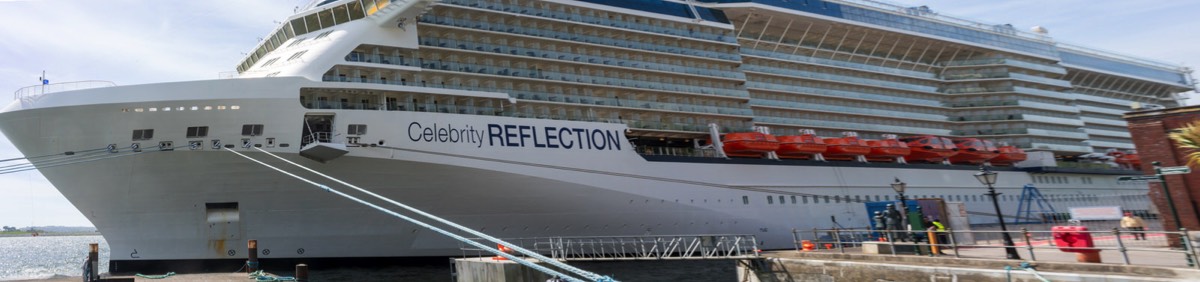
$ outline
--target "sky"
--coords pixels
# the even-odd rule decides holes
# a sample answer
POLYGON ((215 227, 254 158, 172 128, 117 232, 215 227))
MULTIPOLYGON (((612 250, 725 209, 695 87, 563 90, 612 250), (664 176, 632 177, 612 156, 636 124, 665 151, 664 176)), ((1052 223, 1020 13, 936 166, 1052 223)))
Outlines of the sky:
MULTIPOLYGON (((125 85, 218 78, 221 73, 234 71, 235 67, 263 36, 267 35, 297 7, 308 3, 303 0, 273 0, 137 1, 117 0, 95 1, 24 1, 0 0, 0 91, 11 91, 38 84, 43 70, 51 83, 88 80, 103 80, 125 85)), ((1044 26, 1055 40, 1192 67, 1200 64, 1200 28, 1200 1, 1046 0, 893 0, 904 6, 928 6, 940 14, 994 24, 1008 23, 1025 30, 1033 26, 1044 26)), ((15 226, 89 226, 93 225, 36 171, 0 175, 0 225, 15 226)), ((0 159, 22 157, 6 138, 0 138, 0 159)))

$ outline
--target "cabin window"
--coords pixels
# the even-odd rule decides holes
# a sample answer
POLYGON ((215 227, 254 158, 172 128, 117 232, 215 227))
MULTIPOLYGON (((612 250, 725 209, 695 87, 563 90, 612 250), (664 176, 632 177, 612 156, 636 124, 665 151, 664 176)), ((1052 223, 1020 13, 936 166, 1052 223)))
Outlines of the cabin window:
POLYGON ((262 135, 264 125, 260 124, 244 124, 242 130, 242 136, 257 136, 262 135))
POLYGON ((749 200, 748 196, 744 196, 742 197, 743 203, 748 205, 749 204, 749 200))
POLYGON ((830 201, 830 196, 822 196, 824 199, 824 203, 829 204, 831 200, 830 201))
POLYGON ((785 200, 784 196, 783 195, 779 195, 778 198, 778 200, 781 205, 786 203, 785 200))
POLYGON ((191 127, 188 127, 186 134, 187 138, 199 138, 206 137, 208 130, 208 126, 195 126, 191 127))
POLYGON ((773 197, 768 195, 767 197, 766 195, 767 203, 769 204, 773 204, 773 197))
POLYGON ((348 129, 347 134, 352 135, 365 135, 367 131, 367 125, 363 124, 350 124, 348 129))
POLYGON ((860 195, 855 195, 854 198, 854 202, 862 202, 861 197, 860 199, 860 195))
POLYGON ((797 197, 793 195, 791 197, 790 195, 791 203, 793 204, 797 204, 797 197))
POLYGON ((874 201, 879 202, 877 201, 881 201, 880 196, 881 195, 875 195, 874 197, 874 201))
POLYGON ((136 141, 141 140, 149 140, 153 138, 154 129, 136 129, 138 130, 133 130, 132 135, 132 140, 136 141))
POLYGON ((835 203, 841 203, 841 201, 842 197, 840 196, 834 196, 834 199, 835 203))

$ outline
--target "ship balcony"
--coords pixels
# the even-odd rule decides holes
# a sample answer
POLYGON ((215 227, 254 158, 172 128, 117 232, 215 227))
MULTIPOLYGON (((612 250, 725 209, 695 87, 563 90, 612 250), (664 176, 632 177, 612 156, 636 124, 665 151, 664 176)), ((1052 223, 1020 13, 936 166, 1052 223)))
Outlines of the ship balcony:
MULTIPOLYGON (((1083 131, 1090 135, 1094 135, 1111 137, 1124 138, 1132 138, 1131 134, 1127 131, 1119 131, 1098 129, 1084 128, 1083 131)), ((1097 144, 1092 144, 1095 146, 1097 144)))
POLYGON ((1067 74, 1067 70, 1063 67, 1022 61, 1008 58, 989 58, 985 59, 961 60, 947 62, 943 65, 948 69, 952 69, 958 67, 1000 66, 1010 66, 1052 74, 1064 75, 1067 74))
POLYGON ((865 71, 909 78, 940 81, 934 73, 925 72, 901 69, 852 62, 790 54, 786 54, 763 50, 744 48, 741 51, 743 55, 748 55, 759 58, 777 60, 788 62, 809 64, 810 65, 839 67, 861 71, 865 71))
POLYGON ((1044 77, 1030 75, 1018 73, 1004 72, 972 72, 970 73, 955 73, 942 75, 944 79, 950 82, 967 81, 993 80, 1000 79, 1013 79, 1061 88, 1072 88, 1072 85, 1069 81, 1044 77))
MULTIPOLYGON (((671 24, 671 26, 655 25, 625 20, 615 20, 609 17, 583 15, 542 8, 541 6, 530 6, 492 2, 484 2, 469 0, 449 0, 442 2, 456 5, 514 14, 547 18, 589 24, 597 26, 621 28, 656 35, 666 35, 689 39, 700 39, 722 43, 736 44, 733 37, 729 35, 729 30, 699 26, 683 25, 687 28, 675 26, 680 24, 671 24)), ((635 17, 641 21, 650 22, 647 18, 635 17)), ((605 11, 594 11, 601 14, 605 11)))
POLYGON ((1086 112, 1108 114, 1117 116, 1121 116, 1130 111, 1131 110, 1121 110, 1108 108, 1091 106, 1083 105, 1079 105, 1080 111, 1086 112))
POLYGON ((1055 111, 1069 113, 1080 113, 1077 107, 1069 105, 1061 105, 1023 100, 1011 100, 995 101, 975 100, 973 101, 963 101, 949 102, 945 104, 946 107, 955 108, 993 108, 1016 107, 1055 111))
POLYGON ((730 47, 731 51, 723 52, 704 50, 661 44, 618 39, 611 37, 584 34, 531 27, 510 25, 504 23, 486 22, 439 15, 428 14, 421 17, 421 23, 455 27, 470 31, 484 30, 501 33, 510 36, 523 36, 537 38, 556 39, 564 42, 587 43, 592 46, 608 48, 626 48, 637 51, 649 51, 691 57, 700 57, 714 60, 737 63, 741 61, 740 55, 731 50, 737 47, 730 47))
MULTIPOLYGON (((1078 100, 1106 104, 1115 106, 1126 107, 1130 105, 1132 101, 1128 100, 1118 99, 1098 96, 1080 93, 1073 93, 1073 97, 1078 100)), ((1076 90, 1083 89, 1092 89, 1085 86, 1076 85, 1076 90)), ((1136 97, 1141 96, 1135 94, 1129 93, 1125 93, 1123 94, 1136 97)), ((1102 90, 1105 91, 1111 91, 1109 90, 1102 90)))
POLYGON ((758 116, 753 119, 756 124, 768 124, 778 126, 831 129, 836 130, 853 130, 884 133, 922 135, 935 135, 944 136, 951 135, 951 130, 942 129, 878 124, 874 123, 864 123, 833 121, 766 116, 758 116))
POLYGON ((1130 142, 1112 142, 1093 140, 1087 140, 1088 144, 1094 147, 1103 148, 1112 148, 1130 150, 1137 148, 1130 142))
POLYGON ((678 64, 669 64, 639 61, 623 58, 590 55, 577 53, 553 51, 496 44, 428 37, 424 37, 421 41, 422 46, 427 49, 442 48, 439 50, 465 50, 473 53, 494 54, 499 54, 505 57, 520 59, 531 58, 541 61, 562 62, 571 65, 594 65, 625 70, 642 71, 648 71, 675 76, 683 75, 696 76, 705 79, 720 79, 732 81, 739 81, 744 80, 744 74, 734 70, 732 64, 720 64, 698 63, 694 61, 688 60, 686 65, 682 62, 678 64))
POLYGON ((953 87, 942 90, 943 93, 950 94, 979 95, 993 95, 999 93, 1014 93, 1049 98, 1071 101, 1074 100, 1074 95, 1068 93, 1034 88, 1017 86, 1010 87, 953 87))
POLYGON ((772 109, 783 110, 810 111, 837 114, 847 114, 873 116, 879 117, 908 119, 931 122, 946 122, 948 118, 944 115, 919 113, 878 109, 861 107, 844 106, 821 104, 771 100, 763 99, 752 99, 749 104, 753 107, 768 107, 772 109))
POLYGON ((1081 120, 1073 118, 1065 118, 1045 116, 1033 114, 997 114, 993 115, 982 115, 960 116, 955 116, 948 119, 949 121, 966 122, 980 122, 1003 121, 1024 121, 1073 126, 1083 126, 1084 124, 1081 120))
POLYGON ((1016 145, 1026 150, 1038 150, 1059 152, 1068 153, 1092 153, 1093 149, 1091 146, 1058 144, 1035 142, 1023 144, 1019 143, 1016 145))
POLYGON ((519 69, 488 65, 453 62, 433 62, 425 61, 421 67, 426 70, 439 70, 454 73, 463 73, 512 77, 586 84, 590 85, 611 86, 634 88, 642 90, 654 90, 681 93, 695 93, 720 96, 748 98, 749 94, 745 90, 707 86, 699 86, 687 84, 692 82, 669 83, 594 75, 589 75, 540 69, 519 69))
POLYGON ((812 80, 817 80, 831 83, 846 84, 852 84, 866 87, 886 89, 920 93, 927 94, 938 94, 937 87, 896 82, 871 79, 849 76, 819 73, 790 69, 777 68, 750 64, 742 65, 742 70, 748 74, 769 75, 812 80))
POLYGON ((942 108, 941 102, 934 100, 930 100, 892 96, 881 94, 877 94, 817 88, 796 85, 792 85, 755 81, 748 81, 747 86, 748 90, 757 91, 769 91, 785 93, 802 94, 811 94, 815 96, 829 96, 880 102, 892 103, 901 105, 935 107, 942 108))
POLYGON ((1089 117, 1079 117, 1085 124, 1096 124, 1114 126, 1123 127, 1127 127, 1128 125, 1127 121, 1109 119, 1089 117))
POLYGON ((968 130, 955 130, 949 135, 960 136, 983 137, 1017 135, 1023 135, 1074 139, 1084 140, 1088 138, 1088 134, 1081 132, 1071 132, 1055 130, 1038 129, 1030 128, 1011 128, 1007 129, 990 129, 968 130))

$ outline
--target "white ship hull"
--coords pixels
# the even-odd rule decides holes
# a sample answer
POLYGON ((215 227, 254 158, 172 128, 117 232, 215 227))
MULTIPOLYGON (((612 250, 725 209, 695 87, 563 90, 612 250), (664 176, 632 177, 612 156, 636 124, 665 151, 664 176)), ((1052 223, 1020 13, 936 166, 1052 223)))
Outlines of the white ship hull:
MULTIPOLYGON (((236 146, 236 150, 346 192, 350 190, 240 145, 243 138, 305 166, 496 237, 592 236, 660 234, 754 234, 765 249, 792 248, 792 229, 828 228, 831 215, 843 226, 867 226, 863 202, 894 194, 888 185, 895 176, 909 183, 909 195, 978 195, 983 192, 970 167, 927 168, 927 164, 901 168, 892 165, 868 166, 818 165, 798 161, 752 164, 649 161, 624 142, 624 124, 615 124, 417 112, 303 109, 295 99, 300 87, 344 87, 345 83, 319 83, 297 78, 261 78, 144 85, 57 93, 12 102, 0 115, 0 128, 27 157, 131 144, 130 131, 145 128, 157 129, 152 140, 140 141, 143 154, 106 153, 113 158, 59 166, 42 165, 39 169, 100 231, 111 246, 113 264, 177 260, 245 259, 245 240, 257 239, 261 259, 454 256, 462 253, 457 242, 295 180, 210 145, 214 138, 236 146), (298 156, 304 114, 333 113, 335 129, 351 124, 367 124, 370 129, 359 141, 377 146, 351 147, 348 155, 323 163, 298 156), (158 151, 158 142, 171 141, 178 147, 190 140, 204 141, 202 148, 158 151), (243 124, 264 124, 263 135, 250 137, 240 135, 243 124), (207 138, 184 138, 188 126, 209 126, 207 138), (213 213, 211 203, 236 203, 235 214, 213 213), (531 127, 529 136, 502 131, 506 125, 531 127), (842 196, 834 202, 812 203, 807 195, 842 196), (589 142, 577 129, 600 134, 589 142), (466 132, 452 139, 449 128, 466 132), (605 133, 621 135, 613 143, 605 133), (275 144, 265 145, 266 138, 275 138, 275 144), (431 137, 422 129, 433 127, 431 137)), ((1051 185, 1042 192, 1048 194, 1144 194, 1146 185, 1118 185, 1112 177, 1099 177, 1090 185, 1051 185)), ((1019 194, 1022 186, 1033 182, 1030 173, 1002 170, 997 190, 1009 195, 1019 194)), ((969 211, 989 212, 989 201, 965 201, 969 211)), ((1016 199, 1000 202, 1007 215, 1016 212, 1016 199)), ((402 86, 356 84, 348 88, 398 88, 402 86)), ((988 222, 988 217, 971 218, 976 222, 988 222)))

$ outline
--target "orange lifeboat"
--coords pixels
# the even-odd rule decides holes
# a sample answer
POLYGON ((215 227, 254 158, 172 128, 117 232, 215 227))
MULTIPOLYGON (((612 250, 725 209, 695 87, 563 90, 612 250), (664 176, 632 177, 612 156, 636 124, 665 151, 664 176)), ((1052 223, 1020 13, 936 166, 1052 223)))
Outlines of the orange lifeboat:
POLYGON ((958 154, 957 148, 952 141, 948 138, 931 135, 922 135, 920 136, 911 136, 900 139, 900 141, 906 142, 907 146, 911 149, 911 153, 904 158, 908 161, 939 163, 954 155, 958 154))
POLYGON ((779 148, 776 152, 780 158, 805 159, 811 158, 815 155, 827 152, 827 147, 822 138, 818 136, 811 130, 803 130, 800 135, 779 136, 777 138, 780 144, 779 148))
POLYGON ((726 134, 722 137, 723 149, 727 156, 744 157, 762 157, 766 154, 779 149, 780 144, 775 136, 758 132, 741 132, 739 133, 732 133, 726 134))
POLYGON ((1027 159, 1027 154, 1021 149, 1015 146, 1007 145, 998 146, 999 155, 989 161, 991 164, 999 166, 1008 166, 1014 163, 1023 161, 1027 159))
POLYGON ((949 158, 952 163, 959 164, 970 164, 977 165, 985 162, 998 156, 1000 152, 991 141, 977 139, 975 138, 960 138, 953 141, 959 150, 957 154, 949 158))
POLYGON ((828 147, 826 153, 824 154, 827 159, 834 160, 851 160, 866 161, 861 157, 871 153, 871 147, 866 140, 859 138, 856 132, 843 132, 843 138, 827 138, 823 140, 828 147))
POLYGON ((896 135, 890 134, 883 134, 884 139, 878 140, 866 140, 871 149, 869 154, 867 156, 868 160, 879 162, 889 162, 896 161, 901 163, 905 163, 903 157, 910 155, 912 150, 907 146, 907 144, 897 139, 896 135))
POLYGON ((1141 162, 1140 158, 1136 152, 1127 152, 1129 153, 1114 150, 1107 153, 1107 155, 1113 157, 1114 159, 1113 161, 1121 165, 1126 167, 1140 170, 1141 162))

